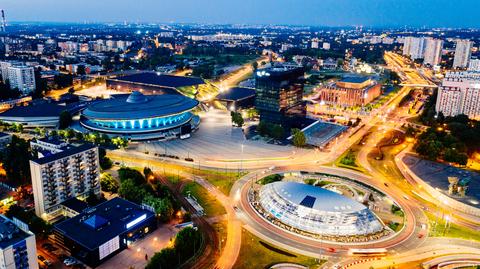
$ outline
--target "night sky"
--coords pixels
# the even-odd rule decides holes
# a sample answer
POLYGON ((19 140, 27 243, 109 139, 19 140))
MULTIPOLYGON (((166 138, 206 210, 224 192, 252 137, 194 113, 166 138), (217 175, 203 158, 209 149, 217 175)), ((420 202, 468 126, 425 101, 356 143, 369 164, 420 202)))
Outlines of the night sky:
POLYGON ((178 1, 152 0, 36 0, 0 0, 0 8, 6 9, 7 21, 85 22, 122 22, 126 20, 132 22, 174 22, 197 23, 234 23, 257 24, 285 24, 331 26, 360 25, 369 26, 416 26, 439 27, 480 27, 480 0, 324 0, 182 0, 178 1))

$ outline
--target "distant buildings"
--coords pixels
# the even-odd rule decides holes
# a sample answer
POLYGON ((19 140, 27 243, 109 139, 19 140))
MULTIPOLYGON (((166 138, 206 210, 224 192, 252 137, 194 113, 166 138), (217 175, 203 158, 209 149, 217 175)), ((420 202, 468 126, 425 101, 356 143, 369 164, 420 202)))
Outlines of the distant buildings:
POLYGON ((425 38, 421 37, 405 37, 403 49, 403 55, 409 56, 412 60, 414 60, 424 58, 425 48, 426 45, 425 38))
POLYGON ((320 89, 319 94, 319 101, 324 104, 328 105, 351 106, 362 106, 367 104, 378 97, 381 93, 381 84, 367 77, 349 77, 336 82, 334 82, 320 89))
POLYGON ((468 71, 478 71, 476 72, 480 71, 480 59, 471 59, 469 64, 468 71))
POLYGON ((434 66, 440 64, 441 60, 443 45, 443 40, 432 38, 428 37, 430 38, 426 38, 426 44, 424 56, 424 64, 429 64, 430 66, 434 66))
POLYGON ((438 113, 442 112, 444 116, 453 116, 461 114, 464 114, 473 119, 480 119, 480 72, 451 72, 446 74, 441 86, 438 91, 436 107, 437 114, 438 113))
POLYGON ((35 212, 38 216, 47 220, 51 220, 62 215, 62 208, 61 203, 72 198, 78 197, 85 198, 91 194, 100 195, 99 164, 98 148, 90 144, 85 144, 78 146, 74 146, 66 144, 62 141, 47 138, 38 140, 32 143, 32 148, 39 153, 39 158, 30 161, 30 167, 35 206, 35 212))
POLYGON ((277 124, 288 125, 286 118, 290 116, 305 114, 305 106, 302 100, 303 96, 304 78, 304 70, 302 67, 286 65, 279 65, 257 70, 255 74, 256 84, 256 98, 255 103, 260 115, 260 121, 277 124))
POLYGON ((120 198, 114 198, 93 208, 90 208, 77 215, 54 226, 54 234, 55 242, 67 250, 74 257, 92 267, 96 267, 104 261, 125 249, 132 243, 146 234, 150 233, 157 228, 156 222, 155 213, 146 207, 138 205, 120 198))
POLYGON ((330 44, 331 43, 325 42, 322 44, 322 48, 325 50, 330 50, 331 47, 330 44))
POLYGON ((25 94, 35 91, 36 86, 35 85, 35 76, 33 67, 26 66, 22 63, 14 61, 2 61, 0 64, 0 69, 2 77, 4 84, 8 80, 10 84, 10 89, 15 89, 16 88, 25 94))
POLYGON ((452 68, 467 68, 469 64, 469 62, 471 55, 471 51, 473 43, 472 41, 468 40, 457 40, 456 45, 454 59, 452 68))
POLYGON ((0 268, 11 269, 38 269, 37 254, 35 236, 32 232, 29 231, 27 225, 15 219, 13 221, 2 215, 0 215, 0 268))

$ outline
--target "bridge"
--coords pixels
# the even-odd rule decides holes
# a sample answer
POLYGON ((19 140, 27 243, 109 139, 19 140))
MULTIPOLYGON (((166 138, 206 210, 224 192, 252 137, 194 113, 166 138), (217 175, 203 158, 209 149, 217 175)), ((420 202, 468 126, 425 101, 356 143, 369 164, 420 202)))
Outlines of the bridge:
POLYGON ((409 87, 414 87, 431 88, 435 88, 439 87, 437 85, 427 84, 415 84, 407 83, 404 83, 400 84, 400 86, 409 87))

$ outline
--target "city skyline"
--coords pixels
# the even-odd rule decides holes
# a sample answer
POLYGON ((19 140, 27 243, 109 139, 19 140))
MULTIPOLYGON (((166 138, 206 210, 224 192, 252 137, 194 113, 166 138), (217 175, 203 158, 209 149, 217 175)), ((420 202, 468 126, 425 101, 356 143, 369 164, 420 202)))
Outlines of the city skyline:
POLYGON ((80 5, 52 0, 43 0, 32 2, 25 0, 6 0, 0 8, 6 10, 7 20, 11 22, 24 21, 55 22, 159 22, 233 24, 278 24, 324 26, 337 26, 360 25, 371 27, 393 26, 428 27, 456 27, 461 28, 480 27, 480 21, 476 20, 475 11, 480 7, 480 3, 472 0, 464 1, 460 4, 452 1, 443 0, 439 1, 428 0, 419 3, 413 0, 403 1, 355 1, 349 0, 337 1, 329 0, 318 3, 313 0, 294 1, 290 0, 275 1, 269 0, 260 2, 251 0, 241 1, 229 1, 211 0, 206 3, 199 4, 191 0, 179 2, 159 2, 151 0, 146 0, 137 5, 129 5, 127 0, 115 1, 109 0, 98 2, 87 0, 80 5), (25 5, 31 7, 26 10, 25 5))

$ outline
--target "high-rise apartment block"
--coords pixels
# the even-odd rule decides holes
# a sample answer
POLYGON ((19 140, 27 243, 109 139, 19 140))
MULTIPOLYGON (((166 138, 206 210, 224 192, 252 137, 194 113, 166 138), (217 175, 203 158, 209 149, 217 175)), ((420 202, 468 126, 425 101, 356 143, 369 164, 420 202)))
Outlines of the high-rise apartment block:
POLYGON ((420 59, 424 57, 425 47, 426 45, 425 38, 421 37, 405 37, 403 49, 403 55, 410 56, 412 60, 419 59, 420 59))
POLYGON ((452 68, 467 68, 469 64, 473 42, 469 40, 457 40, 453 64, 452 68))
POLYGON ((431 66, 439 65, 441 61, 441 58, 443 46, 443 40, 427 37, 426 40, 424 58, 424 64, 428 64, 431 66))
POLYGON ((92 194, 96 195, 100 195, 99 168, 99 163, 98 148, 91 144, 85 144, 78 146, 66 145, 57 140, 43 139, 32 144, 33 150, 38 152, 39 158, 30 161, 30 166, 35 206, 35 213, 39 216, 50 221, 62 215, 62 208, 61 203, 72 198, 85 198, 92 194))
POLYGON ((451 72, 446 75, 438 92, 436 107, 437 113, 442 112, 444 116, 453 116, 463 114, 467 115, 470 119, 480 119, 480 72, 451 72))
POLYGON ((35 236, 33 233, 28 230, 28 226, 26 224, 15 219, 11 220, 3 215, 0 215, 0 268, 11 269, 38 269, 37 254, 35 236))

